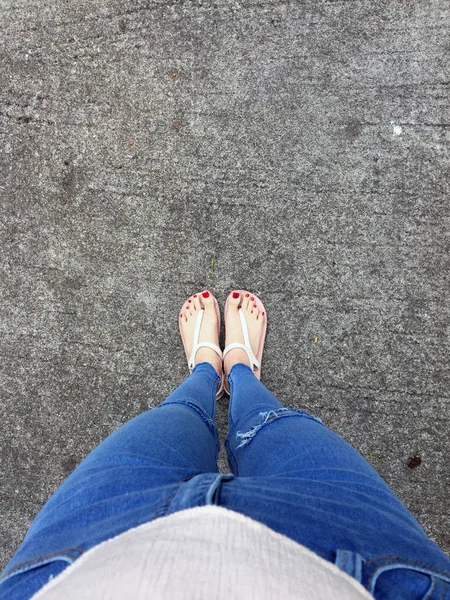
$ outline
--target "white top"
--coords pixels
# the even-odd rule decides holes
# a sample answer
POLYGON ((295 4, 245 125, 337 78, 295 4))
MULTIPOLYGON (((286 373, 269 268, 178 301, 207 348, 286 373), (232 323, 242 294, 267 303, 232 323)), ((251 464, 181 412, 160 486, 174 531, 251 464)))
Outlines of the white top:
POLYGON ((132 529, 89 550, 33 596, 33 600, 121 600, 129 598, 135 600, 180 599, 238 599, 355 600, 372 599, 371 595, 355 580, 305 547, 257 522, 236 512, 215 506, 204 506, 178 512, 132 529))

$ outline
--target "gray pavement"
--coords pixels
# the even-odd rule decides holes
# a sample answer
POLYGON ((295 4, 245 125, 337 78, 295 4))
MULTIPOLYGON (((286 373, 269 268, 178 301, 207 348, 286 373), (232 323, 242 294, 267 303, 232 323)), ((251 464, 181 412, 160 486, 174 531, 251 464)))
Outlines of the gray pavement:
MULTIPOLYGON (((351 0, 282 2, 277 0, 77 0, 0 0, 0 249, 1 253, 0 378, 0 558, 3 564, 18 545, 40 506, 90 449, 126 420, 160 401, 183 380, 187 369, 177 329, 177 310, 187 295, 206 286, 214 290, 222 304, 230 288, 246 287, 261 295, 270 316, 262 379, 286 404, 312 411, 365 455, 443 549, 450 552, 450 422, 449 318, 450 250, 449 164, 450 10, 447 0, 351 0), (423 463, 413 470, 407 464, 411 456, 420 455, 423 463)), ((226 400, 218 409, 222 436, 226 428, 226 400)))

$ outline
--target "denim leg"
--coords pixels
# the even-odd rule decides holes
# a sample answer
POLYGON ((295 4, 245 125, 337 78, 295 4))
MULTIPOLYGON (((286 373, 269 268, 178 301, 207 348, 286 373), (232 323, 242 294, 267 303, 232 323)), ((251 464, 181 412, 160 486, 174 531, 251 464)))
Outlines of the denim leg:
POLYGON ((230 400, 228 416, 230 429, 245 415, 256 406, 264 407, 267 410, 276 410, 283 407, 276 397, 255 377, 250 367, 240 363, 233 366, 228 376, 228 382, 230 390, 230 400))
POLYGON ((8 564, 3 575, 9 577, 8 582, 0 583, 0 597, 6 586, 16 588, 18 598, 24 589, 35 591, 51 575, 55 575, 88 549, 127 530, 165 514, 174 496, 185 481, 198 474, 208 472, 216 473, 219 444, 215 422, 215 396, 220 379, 212 366, 207 363, 199 363, 193 372, 162 404, 136 417, 118 429, 91 452, 62 484, 44 506, 31 525, 22 544, 8 564))
POLYGON ((381 478, 366 460, 346 441, 326 427, 321 420, 304 411, 285 408, 265 386, 255 377, 250 368, 242 364, 237 364, 232 369, 228 378, 231 396, 229 416, 230 430, 226 441, 226 445, 230 466, 233 472, 241 476, 277 475, 321 478, 342 477, 344 472, 348 478, 361 475, 380 482, 381 478))
POLYGON ((120 455, 120 460, 127 460, 126 456, 139 457, 146 461, 197 472, 208 472, 217 470, 216 460, 219 449, 218 437, 215 423, 216 401, 215 397, 220 379, 213 367, 208 363, 199 363, 194 369, 191 375, 158 406, 136 417, 121 427, 94 449, 78 468, 90 468, 94 465, 114 463, 120 455))
POLYGON ((218 435, 214 421, 215 411, 215 395, 220 379, 212 366, 205 362, 196 366, 192 374, 160 405, 139 415, 123 425, 97 446, 80 464, 58 489, 43 508, 30 527, 28 535, 47 522, 48 514, 55 511, 61 513, 77 510, 94 502, 98 503, 124 493, 128 494, 179 482, 195 474, 206 472, 217 472, 217 457, 219 449, 218 435))
POLYGON ((450 562, 447 556, 430 540, 418 522, 368 462, 342 438, 328 429, 320 420, 303 411, 284 408, 263 386, 248 367, 239 363, 233 367, 228 378, 230 385, 230 430, 226 441, 229 463, 234 474, 239 476, 223 485, 220 496, 221 505, 252 518, 304 545, 363 583, 377 600, 409 600, 450 598, 450 562))
POLYGON ((173 480, 180 480, 190 474, 217 470, 216 459, 219 448, 218 436, 214 421, 215 413, 215 395, 220 378, 209 363, 200 363, 195 368, 192 374, 160 405, 141 414, 127 422, 105 439, 87 456, 59 488, 51 500, 54 502, 55 496, 65 493, 67 486, 75 486, 84 478, 84 474, 92 475, 96 471, 103 473, 112 472, 123 467, 139 467, 158 466, 173 480))

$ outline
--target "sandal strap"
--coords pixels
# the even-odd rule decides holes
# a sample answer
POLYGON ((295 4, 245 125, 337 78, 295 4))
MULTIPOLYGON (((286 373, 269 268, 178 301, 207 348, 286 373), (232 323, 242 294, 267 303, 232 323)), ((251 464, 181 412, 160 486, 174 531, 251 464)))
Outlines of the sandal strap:
POLYGON ((253 368, 259 368, 259 362, 253 353, 250 347, 244 344, 236 342, 228 345, 223 352, 223 358, 232 350, 237 349, 241 349, 245 351, 251 363, 253 368))
MULTIPOLYGON (((200 311, 197 317, 196 323, 194 331, 193 342, 193 347, 194 349, 198 345, 201 326, 204 314, 204 309, 200 309, 200 311)), ((191 358, 193 358, 192 353, 191 354, 191 358)))
POLYGON ((230 351, 234 349, 241 349, 245 351, 251 363, 253 369, 258 369, 260 366, 260 364, 253 352, 251 348, 250 339, 249 339, 247 323, 242 309, 239 309, 238 313, 240 318, 241 324, 242 333, 244 338, 244 344, 236 342, 228 345, 224 350, 223 354, 223 358, 225 358, 226 354, 230 351))
MULTIPOLYGON (((241 323, 241 326, 244 339, 244 344, 249 348, 252 355, 254 356, 252 351, 251 350, 251 346, 248 331, 247 323, 243 312, 241 308, 238 311, 241 323)), ((256 361, 256 356, 255 359, 256 361)))
POLYGON ((204 313, 204 309, 201 309, 198 315, 194 331, 193 348, 188 362, 189 366, 189 369, 193 369, 195 365, 195 357, 197 352, 200 348, 205 347, 209 348, 213 350, 217 353, 220 358, 223 356, 220 347, 215 344, 211 342, 199 342, 200 331, 204 313))
POLYGON ((220 347, 215 344, 211 342, 201 342, 203 343, 199 343, 194 347, 189 360, 189 369, 193 369, 195 365, 195 356, 198 350, 201 348, 205 347, 214 350, 222 360, 223 355, 220 347))

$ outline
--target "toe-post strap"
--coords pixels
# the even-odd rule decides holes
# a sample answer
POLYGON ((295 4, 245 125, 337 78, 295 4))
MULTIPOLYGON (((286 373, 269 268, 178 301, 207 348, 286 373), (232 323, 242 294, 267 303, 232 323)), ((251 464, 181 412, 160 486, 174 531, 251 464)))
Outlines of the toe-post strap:
POLYGON ((212 349, 217 353, 220 358, 222 358, 222 352, 219 346, 211 342, 200 342, 199 344, 199 339, 202 321, 203 319, 204 309, 201 309, 198 315, 194 331, 193 346, 191 354, 188 362, 190 371, 194 368, 195 364, 195 357, 198 350, 203 347, 212 349))
POLYGON ((241 324, 242 332, 244 339, 244 344, 238 342, 230 344, 224 349, 223 354, 223 359, 232 349, 241 349, 245 351, 252 365, 253 369, 258 369, 260 365, 258 361, 251 348, 247 325, 243 311, 239 309, 239 313, 241 324))

